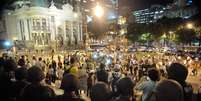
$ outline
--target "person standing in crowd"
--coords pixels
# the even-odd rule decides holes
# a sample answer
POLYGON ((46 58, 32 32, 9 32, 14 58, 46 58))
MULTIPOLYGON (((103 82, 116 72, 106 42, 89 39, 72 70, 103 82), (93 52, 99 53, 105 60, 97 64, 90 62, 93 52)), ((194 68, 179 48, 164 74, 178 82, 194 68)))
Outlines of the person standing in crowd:
POLYGON ((18 61, 18 66, 23 67, 26 65, 26 60, 24 55, 22 55, 20 59, 18 61))
POLYGON ((70 65, 70 57, 71 59, 70 55, 68 55, 64 57, 64 63, 62 64, 66 65, 70 65))
POLYGON ((80 82, 79 85, 80 90, 79 88, 80 91, 79 94, 81 94, 83 90, 84 94, 86 94, 87 90, 87 79, 88 77, 86 68, 85 68, 82 66, 81 65, 78 71, 78 77, 80 82))
POLYGON ((158 83, 154 92, 156 93, 154 93, 156 100, 154 101, 184 101, 184 99, 182 87, 177 81, 172 80, 168 79, 165 79, 163 80, 158 83))
POLYGON ((52 101, 55 96, 55 94, 53 90, 47 86, 44 85, 45 74, 44 73, 39 67, 34 66, 32 67, 28 70, 27 81, 31 83, 30 85, 26 86, 22 92, 22 101, 52 101))
POLYGON ((62 80, 63 76, 64 70, 62 66, 58 66, 57 72, 57 76, 59 77, 56 77, 60 80, 62 80))
POLYGON ((58 56, 58 66, 59 68, 62 67, 63 64, 61 60, 61 56, 58 56))
POLYGON ((106 83, 102 82, 99 82, 95 84, 92 88, 90 94, 91 101, 110 101, 111 99, 111 92, 109 87, 106 83))
POLYGON ((13 96, 12 94, 14 100, 17 101, 22 101, 20 99, 21 95, 20 95, 23 89, 29 84, 26 80, 27 76, 27 69, 25 68, 17 68, 15 71, 15 76, 16 82, 14 82, 14 84, 12 86, 12 92, 13 96))
POLYGON ((117 85, 117 89, 119 93, 119 95, 116 100, 115 98, 114 101, 135 101, 135 98, 133 97, 134 93, 133 89, 134 87, 134 83, 130 78, 126 77, 124 78, 123 78, 119 80, 117 85))
POLYGON ((128 60, 129 64, 128 67, 129 65, 129 70, 131 74, 133 74, 135 67, 136 63, 136 59, 135 61, 134 57, 130 57, 132 58, 128 60))
POLYGON ((57 66, 56 61, 53 60, 52 62, 50 72, 51 70, 51 79, 54 84, 57 79, 57 66))
POLYGON ((36 66, 40 68, 42 68, 40 69, 44 71, 45 67, 45 65, 43 61, 42 57, 39 57, 39 58, 35 65, 36 66))
POLYGON ((160 80, 160 75, 159 71, 153 68, 149 70, 148 71, 148 80, 141 82, 140 83, 136 85, 135 89, 138 90, 143 91, 142 100, 143 101, 155 101, 155 99, 153 95, 153 93, 155 89, 157 82, 158 81, 160 80))
POLYGON ((53 69, 51 65, 49 65, 48 68, 48 70, 45 78, 45 82, 50 85, 51 85, 52 81, 53 69))
POLYGON ((37 60, 35 56, 32 57, 32 63, 31 61, 32 66, 35 66, 37 62, 37 60))
POLYGON ((1 99, 7 101, 13 101, 12 98, 12 93, 11 95, 13 82, 12 80, 14 75, 13 76, 14 72, 14 71, 17 67, 17 66, 16 62, 12 59, 6 56, 5 56, 2 61, 4 61, 4 63, 2 65, 2 70, 0 74, 0 81, 1 79, 0 87, 0 91, 1 99))
POLYGON ((192 101, 193 90, 192 85, 186 82, 186 79, 188 75, 188 69, 183 65, 179 63, 172 63, 168 69, 167 70, 168 75, 168 79, 172 79, 177 81, 182 86, 184 95, 184 101, 192 101))
POLYGON ((77 66, 78 62, 77 59, 74 55, 74 57, 71 57, 70 62, 70 67, 68 68, 64 71, 64 75, 70 73, 75 74, 73 75, 78 75, 78 64, 77 66))
POLYGON ((31 68, 32 65, 31 64, 29 60, 27 59, 26 58, 26 63, 25 67, 28 69, 31 68))
POLYGON ((92 86, 95 84, 95 77, 93 72, 89 72, 88 74, 87 83, 87 95, 88 97, 91 91, 92 86))
POLYGON ((76 93, 79 88, 79 81, 76 75, 69 73, 68 74, 64 74, 64 76, 61 82, 61 84, 60 88, 64 90, 64 94, 62 95, 60 95, 56 96, 55 100, 53 101, 83 101, 85 100, 76 95, 76 93))
POLYGON ((106 82, 104 83, 108 84, 108 73, 105 69, 105 64, 101 63, 99 68, 96 73, 97 81, 106 82))
POLYGON ((112 74, 112 78, 111 83, 112 93, 114 97, 117 97, 118 95, 117 86, 118 80, 120 80, 122 76, 121 71, 121 67, 117 66, 115 67, 114 68, 114 72, 112 74))

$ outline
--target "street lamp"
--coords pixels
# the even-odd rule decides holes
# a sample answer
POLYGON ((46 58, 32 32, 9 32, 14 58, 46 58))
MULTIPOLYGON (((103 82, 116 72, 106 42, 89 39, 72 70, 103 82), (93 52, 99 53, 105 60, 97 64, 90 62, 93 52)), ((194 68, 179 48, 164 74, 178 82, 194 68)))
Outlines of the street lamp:
POLYGON ((194 27, 192 23, 187 23, 186 28, 190 29, 194 29, 192 28, 194 27))
POLYGON ((99 18, 103 16, 104 12, 103 8, 101 7, 99 3, 98 2, 95 8, 95 12, 94 10, 95 15, 99 18))
POLYGON ((169 31, 169 34, 173 34, 173 31, 169 31))

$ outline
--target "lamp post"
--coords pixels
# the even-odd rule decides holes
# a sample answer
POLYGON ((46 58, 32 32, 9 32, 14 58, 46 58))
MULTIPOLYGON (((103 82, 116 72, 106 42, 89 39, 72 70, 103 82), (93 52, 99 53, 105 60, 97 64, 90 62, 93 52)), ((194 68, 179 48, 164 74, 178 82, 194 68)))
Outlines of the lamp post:
POLYGON ((95 12, 96 17, 100 18, 101 17, 105 14, 104 13, 103 7, 100 7, 102 6, 98 3, 100 2, 98 2, 95 8, 94 14, 95 12))
POLYGON ((191 23, 187 23, 186 26, 186 28, 191 29, 195 28, 193 27, 195 26, 191 23))

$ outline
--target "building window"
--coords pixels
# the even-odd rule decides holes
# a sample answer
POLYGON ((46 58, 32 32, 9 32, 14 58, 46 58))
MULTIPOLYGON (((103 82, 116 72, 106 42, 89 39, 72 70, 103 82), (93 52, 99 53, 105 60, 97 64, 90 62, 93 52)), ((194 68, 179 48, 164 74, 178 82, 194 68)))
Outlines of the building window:
POLYGON ((43 18, 42 21, 42 30, 47 30, 47 23, 45 18, 43 18))
POLYGON ((41 19, 36 19, 36 26, 37 30, 38 30, 42 29, 39 27, 41 27, 40 20, 41 19))
POLYGON ((41 25, 40 19, 33 19, 33 30, 40 30, 41 28, 40 29, 41 25))

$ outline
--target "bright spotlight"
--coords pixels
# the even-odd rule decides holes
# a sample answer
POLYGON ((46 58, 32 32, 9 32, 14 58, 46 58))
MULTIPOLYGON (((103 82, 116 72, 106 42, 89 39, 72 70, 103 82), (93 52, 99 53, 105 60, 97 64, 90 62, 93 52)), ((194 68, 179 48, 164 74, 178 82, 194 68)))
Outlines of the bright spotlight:
POLYGON ((77 18, 78 16, 78 14, 76 13, 74 13, 74 17, 77 18))
POLYGON ((11 42, 9 41, 5 41, 4 44, 4 46, 8 47, 11 46, 11 42))
POLYGON ((189 29, 192 29, 194 27, 192 23, 189 23, 185 26, 189 29))
POLYGON ((103 9, 99 4, 98 2, 95 8, 95 15, 98 17, 102 17, 104 13, 103 9))

